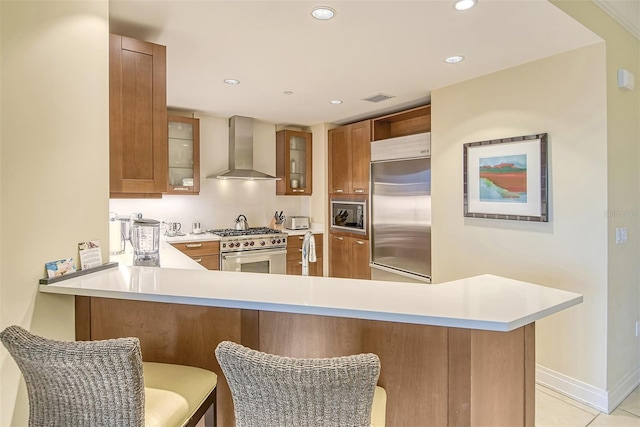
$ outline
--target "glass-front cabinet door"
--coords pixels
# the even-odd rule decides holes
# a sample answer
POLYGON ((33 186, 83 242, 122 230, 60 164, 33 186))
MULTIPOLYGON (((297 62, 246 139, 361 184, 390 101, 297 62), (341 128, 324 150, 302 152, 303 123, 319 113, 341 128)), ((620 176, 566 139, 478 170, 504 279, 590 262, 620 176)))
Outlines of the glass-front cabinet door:
POLYGON ((276 176, 281 179, 276 183, 276 195, 311 195, 312 191, 312 134, 310 133, 288 130, 283 130, 276 133, 276 176))
POLYGON ((179 116, 168 116, 168 162, 169 166, 168 175, 168 194, 198 194, 200 185, 199 144, 199 119, 179 116))

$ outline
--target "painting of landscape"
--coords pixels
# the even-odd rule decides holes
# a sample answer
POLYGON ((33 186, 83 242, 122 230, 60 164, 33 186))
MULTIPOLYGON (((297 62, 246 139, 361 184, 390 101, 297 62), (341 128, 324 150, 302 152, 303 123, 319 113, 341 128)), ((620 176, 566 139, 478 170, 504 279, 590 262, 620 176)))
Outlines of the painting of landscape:
POLYGON ((479 182, 480 188, 479 195, 480 201, 489 202, 527 203, 527 154, 519 154, 519 155, 479 158, 479 182))

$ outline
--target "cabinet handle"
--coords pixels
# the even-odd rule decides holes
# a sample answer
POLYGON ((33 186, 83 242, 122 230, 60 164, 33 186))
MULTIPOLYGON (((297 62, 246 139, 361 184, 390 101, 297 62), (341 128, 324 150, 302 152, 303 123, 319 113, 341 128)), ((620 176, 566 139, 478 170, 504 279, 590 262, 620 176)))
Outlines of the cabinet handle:
POLYGON ((300 240, 304 240, 304 237, 303 236, 299 236, 298 239, 300 240))
POLYGON ((302 252, 302 249, 299 249, 299 252, 302 252))
POLYGON ((364 193, 364 189, 355 189, 354 192, 357 193, 364 193))
POLYGON ((334 189, 334 192, 337 193, 342 193, 343 191, 343 189, 334 189))
POLYGON ((202 244, 200 243, 196 244, 185 244, 185 247, 188 248, 197 248, 202 247, 202 244))
POLYGON ((303 193, 306 191, 302 189, 294 189, 291 191, 296 192, 303 193))
POLYGON ((302 265, 302 261, 298 261, 298 264, 301 265, 302 265))
POLYGON ((200 258, 195 259, 193 260, 199 263, 203 262, 202 261, 202 259, 200 258))
POLYGON ((359 240, 357 240, 354 242, 360 245, 364 245, 364 242, 359 240))
POLYGON ((173 187, 173 190, 176 191, 191 191, 191 188, 185 187, 173 187))
POLYGON ((343 237, 334 236, 334 239, 341 240, 341 241, 344 240, 343 237))

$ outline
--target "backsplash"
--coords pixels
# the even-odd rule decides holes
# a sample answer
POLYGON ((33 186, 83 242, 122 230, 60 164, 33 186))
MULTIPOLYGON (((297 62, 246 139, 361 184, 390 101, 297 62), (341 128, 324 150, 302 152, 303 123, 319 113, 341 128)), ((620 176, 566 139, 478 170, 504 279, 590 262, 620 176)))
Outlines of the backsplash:
MULTIPOLYGON (((190 232, 192 222, 200 222, 203 229, 222 228, 232 228, 236 217, 241 213, 246 216, 251 227, 268 226, 275 211, 284 211, 284 215, 311 215, 311 197, 303 196, 276 196, 275 181, 253 181, 206 179, 205 176, 225 170, 228 166, 228 119, 224 118, 198 115, 200 122, 200 153, 201 169, 200 194, 195 196, 189 195, 166 195, 161 199, 109 199, 109 210, 120 215, 128 215, 134 212, 141 212, 145 218, 182 223, 182 232, 190 232)), ((255 121, 254 126, 254 167, 266 173, 275 174, 275 125, 255 121)))

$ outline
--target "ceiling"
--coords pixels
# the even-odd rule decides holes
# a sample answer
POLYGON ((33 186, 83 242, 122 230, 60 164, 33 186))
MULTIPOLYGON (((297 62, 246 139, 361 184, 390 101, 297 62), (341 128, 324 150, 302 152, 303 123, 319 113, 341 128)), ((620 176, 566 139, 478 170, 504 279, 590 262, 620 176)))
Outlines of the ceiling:
POLYGON ((341 124, 428 103, 432 90, 514 66, 598 42, 599 38, 546 0, 480 0, 475 8, 460 13, 453 8, 453 0, 373 1, 354 0, 346 1, 248 1, 186 0, 164 1, 110 0, 110 31, 167 46, 167 102, 170 108, 225 117, 241 115, 280 125, 308 126, 324 122, 341 124), (330 6, 338 12, 331 21, 317 21, 309 14, 316 5, 330 6), (378 103, 362 100, 380 92, 395 97, 378 103), (444 58, 452 55, 463 55, 465 60, 457 64, 446 64, 444 58), (230 86, 222 81, 228 78, 240 79, 240 85, 230 86), (343 100, 341 105, 329 104, 334 99, 343 100))

